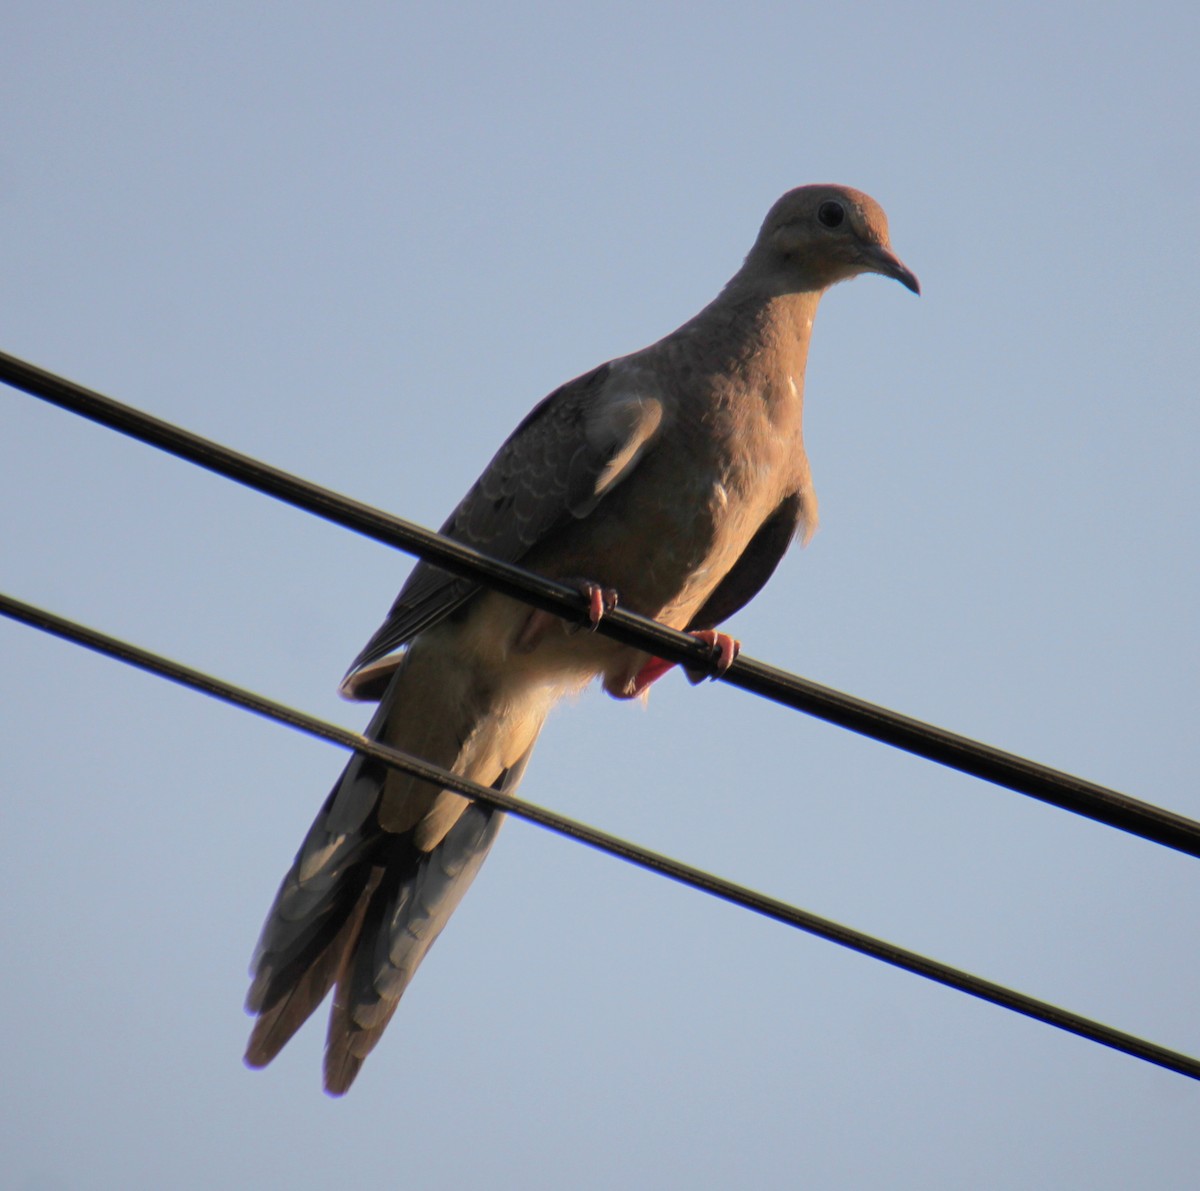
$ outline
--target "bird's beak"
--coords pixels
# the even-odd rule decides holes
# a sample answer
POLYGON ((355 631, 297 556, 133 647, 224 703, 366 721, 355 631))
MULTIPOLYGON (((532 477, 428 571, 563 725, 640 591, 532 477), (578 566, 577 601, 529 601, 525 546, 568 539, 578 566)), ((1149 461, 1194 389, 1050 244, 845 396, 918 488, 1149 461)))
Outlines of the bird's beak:
POLYGON ((906 267, 892 251, 883 245, 873 245, 864 253, 865 263, 868 270, 896 280, 915 294, 920 295, 920 284, 914 273, 906 267))

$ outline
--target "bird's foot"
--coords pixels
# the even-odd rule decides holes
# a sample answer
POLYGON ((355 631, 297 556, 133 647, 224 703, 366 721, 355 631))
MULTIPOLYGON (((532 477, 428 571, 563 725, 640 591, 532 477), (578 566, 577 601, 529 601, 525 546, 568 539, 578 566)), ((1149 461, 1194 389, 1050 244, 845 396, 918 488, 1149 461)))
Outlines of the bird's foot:
POLYGON ((708 646, 710 651, 710 669, 685 668, 686 675, 693 684, 697 683, 708 677, 715 680, 726 673, 740 654, 741 642, 727 634, 713 630, 699 630, 688 634, 708 646))
MULTIPOLYGON (((616 589, 609 587, 604 587, 589 580, 576 580, 573 584, 588 602, 588 626, 593 632, 604 616, 618 606, 619 598, 616 589)), ((570 625, 567 631, 576 631, 581 625, 570 625)))
MULTIPOLYGON (((741 643, 727 634, 711 630, 699 630, 687 634, 709 646, 712 669, 684 668, 690 682, 695 684, 707 677, 718 678, 726 672, 740 653, 741 643)), ((674 667, 676 663, 653 656, 638 672, 621 692, 608 691, 620 698, 634 698, 642 694, 656 681, 674 667)))
MULTIPOLYGON (((541 609, 532 609, 514 643, 515 650, 520 653, 532 652, 540 642, 549 628, 557 623, 566 633, 575 633, 584 625, 564 621, 561 617, 541 609)), ((587 614, 587 627, 593 632, 604 616, 618 607, 618 593, 614 588, 602 586, 592 581, 583 579, 569 581, 580 593, 588 603, 587 614)))

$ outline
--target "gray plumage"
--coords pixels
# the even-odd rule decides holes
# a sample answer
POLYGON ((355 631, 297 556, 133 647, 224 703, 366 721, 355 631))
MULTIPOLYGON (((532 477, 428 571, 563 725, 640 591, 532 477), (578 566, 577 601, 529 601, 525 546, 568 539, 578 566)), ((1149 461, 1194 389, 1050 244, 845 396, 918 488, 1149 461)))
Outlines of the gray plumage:
MULTIPOLYGON (((917 280, 891 252, 884 213, 870 197, 847 187, 811 186, 789 192, 772 208, 743 266, 712 304, 675 332, 648 348, 604 365, 552 392, 514 431, 442 528, 447 535, 556 579, 616 589, 622 605, 688 631, 711 630, 751 599, 768 579, 791 541, 815 529, 816 507, 802 436, 803 379, 812 322, 821 295, 830 285, 866 271, 893 277, 917 293, 917 280)), ((247 1008, 258 1016, 245 1057, 252 1067, 267 1064, 335 986, 325 1061, 326 1088, 343 1094, 386 1026, 407 984, 483 862, 504 816, 358 756, 336 782, 280 888, 255 951, 247 1008)), ((661 669, 649 655, 596 634, 568 632, 562 621, 420 562, 341 685, 346 697, 380 702, 367 734, 487 786, 516 789, 547 712, 558 699, 599 677, 614 697, 639 695, 661 669)))

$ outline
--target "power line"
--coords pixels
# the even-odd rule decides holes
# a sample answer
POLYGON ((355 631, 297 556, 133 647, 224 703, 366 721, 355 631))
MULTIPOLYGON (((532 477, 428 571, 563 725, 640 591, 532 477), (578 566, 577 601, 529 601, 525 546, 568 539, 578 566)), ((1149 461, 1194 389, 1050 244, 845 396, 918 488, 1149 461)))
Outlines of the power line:
MULTIPOLYGON (((578 591, 485 555, 467 546, 241 454, 0 351, 0 379, 25 392, 368 537, 418 555, 452 573, 479 580, 514 597, 569 619, 583 619, 583 603, 578 591)), ((722 677, 726 682, 908 752, 1173 849, 1200 858, 1200 823, 1111 789, 956 734, 799 677, 742 655, 722 677)), ((694 639, 619 607, 601 620, 597 631, 676 663, 711 673, 712 662, 708 650, 694 639)))
POLYGON ((1200 1080, 1200 1059, 1177 1052, 876 938, 621 839, 537 805, 459 777, 419 759, 312 716, 0 593, 0 614, 234 706, 368 756, 443 788, 451 789, 679 883, 901 969, 1190 1078, 1200 1080))

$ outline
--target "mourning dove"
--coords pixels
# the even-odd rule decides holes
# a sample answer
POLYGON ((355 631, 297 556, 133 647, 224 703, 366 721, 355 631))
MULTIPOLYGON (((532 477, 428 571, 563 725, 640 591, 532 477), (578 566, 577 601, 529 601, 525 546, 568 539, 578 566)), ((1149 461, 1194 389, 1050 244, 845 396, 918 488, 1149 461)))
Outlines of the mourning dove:
MULTIPOLYGON (((733 661, 737 643, 714 629, 761 590, 793 538, 812 535, 818 511, 802 437, 802 394, 810 334, 819 299, 830 285, 866 272, 882 274, 919 293, 918 280, 891 251, 885 213, 867 194, 845 187, 818 184, 789 191, 771 208, 744 263, 714 301, 682 327, 649 347, 600 366, 551 393, 518 425, 441 530, 493 556, 582 587, 596 622, 619 596, 621 606, 705 637, 720 669, 733 661)), ((325 1086, 332 1095, 344 1094, 386 1027, 407 984, 485 859, 504 815, 358 755, 335 783, 278 891, 255 952, 247 1009, 257 1017, 245 1057, 251 1067, 267 1065, 336 984, 325 1055, 325 1086)), ((571 631, 565 621, 420 562, 341 685, 346 697, 379 702, 366 734, 490 788, 515 791, 547 713, 556 701, 598 677, 614 697, 635 697, 669 667, 654 657, 599 634, 571 631)))

